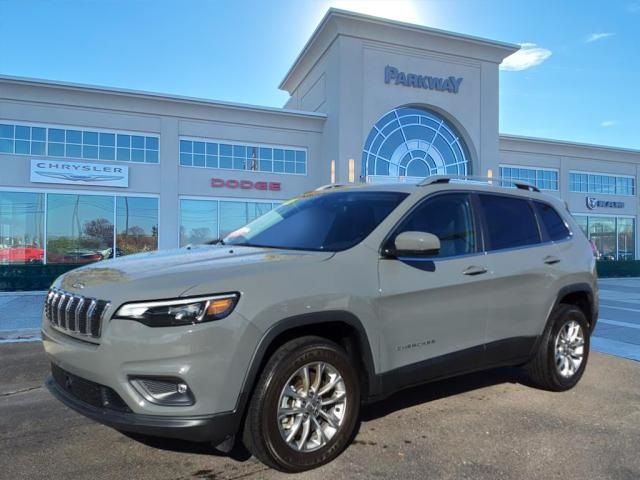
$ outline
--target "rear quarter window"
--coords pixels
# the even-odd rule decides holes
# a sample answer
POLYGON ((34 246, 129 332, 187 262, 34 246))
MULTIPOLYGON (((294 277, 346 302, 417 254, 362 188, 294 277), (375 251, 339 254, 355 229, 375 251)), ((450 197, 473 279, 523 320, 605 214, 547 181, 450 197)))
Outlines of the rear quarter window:
POLYGON ((566 239, 570 237, 571 233, 565 222, 558 212, 552 206, 542 202, 534 201, 534 206, 542 227, 544 241, 558 241, 566 239))
POLYGON ((479 200, 485 222, 487 250, 497 250, 520 247, 537 244, 541 242, 540 234, 535 216, 529 201, 525 199, 503 195, 479 194, 479 200))

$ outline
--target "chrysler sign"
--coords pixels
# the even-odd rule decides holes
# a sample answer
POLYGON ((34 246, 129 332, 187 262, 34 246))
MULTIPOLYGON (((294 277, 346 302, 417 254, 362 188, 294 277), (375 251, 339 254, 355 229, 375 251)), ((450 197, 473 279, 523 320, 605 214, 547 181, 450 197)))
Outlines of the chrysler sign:
POLYGON ((50 160, 39 160, 31 159, 30 182, 81 185, 91 185, 117 187, 128 187, 128 166, 88 163, 70 162, 50 160))
POLYGON ((447 77, 438 77, 404 72, 399 70, 395 67, 387 65, 384 72, 384 80, 386 84, 392 83, 396 85, 440 91, 445 91, 450 93, 457 94, 464 78, 451 76, 447 77))

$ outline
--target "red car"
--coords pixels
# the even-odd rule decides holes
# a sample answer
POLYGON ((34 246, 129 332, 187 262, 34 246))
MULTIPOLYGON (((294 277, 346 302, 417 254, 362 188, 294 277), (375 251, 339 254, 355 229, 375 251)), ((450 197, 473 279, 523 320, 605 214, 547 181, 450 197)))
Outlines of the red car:
POLYGON ((44 249, 31 245, 22 245, 20 246, 13 246, 0 249, 0 263, 11 263, 15 264, 36 263, 43 263, 44 255, 44 249))

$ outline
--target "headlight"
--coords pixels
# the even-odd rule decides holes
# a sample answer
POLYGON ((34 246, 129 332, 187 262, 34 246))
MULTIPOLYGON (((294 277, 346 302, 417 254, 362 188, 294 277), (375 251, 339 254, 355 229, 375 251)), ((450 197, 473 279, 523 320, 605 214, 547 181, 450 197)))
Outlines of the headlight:
POLYGON ((128 319, 138 321, 150 327, 161 327, 197 324, 222 319, 229 315, 235 307, 239 298, 239 293, 232 293, 218 295, 169 300, 127 303, 121 306, 115 314, 113 319, 128 319))

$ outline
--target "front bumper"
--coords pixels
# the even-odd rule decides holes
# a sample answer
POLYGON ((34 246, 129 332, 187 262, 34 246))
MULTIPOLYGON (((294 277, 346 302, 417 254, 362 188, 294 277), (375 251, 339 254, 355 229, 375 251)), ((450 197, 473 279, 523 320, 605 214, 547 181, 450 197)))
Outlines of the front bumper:
POLYGON ((93 420, 121 431, 140 434, 198 442, 211 442, 215 445, 220 443, 236 433, 239 425, 239 415, 234 412, 211 415, 187 416, 172 416, 137 414, 129 411, 119 411, 109 408, 101 408, 90 404, 79 399, 72 393, 70 388, 65 388, 50 375, 44 384, 54 396, 68 407, 93 420))

